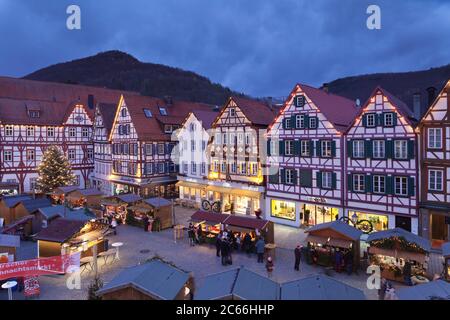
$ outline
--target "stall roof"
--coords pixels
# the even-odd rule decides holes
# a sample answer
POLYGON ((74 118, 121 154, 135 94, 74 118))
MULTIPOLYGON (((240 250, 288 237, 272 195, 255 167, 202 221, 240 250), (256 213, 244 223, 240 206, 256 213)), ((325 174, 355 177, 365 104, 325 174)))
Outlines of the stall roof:
POLYGON ((40 240, 56 242, 63 243, 72 237, 81 230, 85 226, 85 222, 81 221, 64 219, 63 217, 52 222, 49 226, 38 233, 35 238, 36 240, 40 240))
POLYGON ((161 208, 159 207, 169 206, 172 204, 171 201, 168 200, 160 197, 157 197, 153 198, 145 199, 144 202, 150 205, 155 208, 161 208))
POLYGON ((301 279, 285 283, 281 285, 281 300, 365 300, 366 298, 362 290, 357 289, 346 284, 324 275, 314 275, 301 279))
POLYGON ((2 201, 5 203, 6 207, 11 208, 15 206, 19 203, 23 201, 32 199, 32 197, 28 195, 18 195, 16 196, 6 196, 2 198, 2 201))
POLYGON ((278 300, 279 298, 280 287, 278 283, 268 278, 258 274, 243 267, 238 268, 210 275, 205 277, 196 293, 195 298, 197 300, 212 300, 233 297, 248 300, 278 300))
POLYGON ((450 242, 449 242, 442 244, 442 253, 444 257, 450 257, 450 242))
POLYGON ((198 222, 203 221, 209 222, 215 224, 219 224, 224 222, 229 216, 230 215, 225 214, 209 212, 205 211, 197 211, 191 216, 191 220, 198 221, 198 222))
POLYGON ((224 222, 225 224, 235 226, 251 229, 255 229, 262 230, 269 222, 269 221, 261 219, 242 217, 233 215, 229 215, 227 219, 224 222))
POLYGON ((131 194, 124 194, 115 196, 115 198, 117 198, 122 201, 127 203, 131 203, 136 202, 142 200, 142 199, 143 198, 138 195, 130 193, 131 194))
POLYGON ((427 283, 421 284, 411 287, 402 288, 397 291, 397 297, 401 300, 450 300, 450 284, 445 281, 441 280, 437 280, 427 283))
POLYGON ((62 186, 64 187, 59 187, 55 189, 54 193, 57 194, 59 194, 59 192, 57 192, 57 190, 61 191, 61 193, 66 194, 74 191, 79 189, 79 187, 77 186, 62 186))
MULTIPOLYGON (((42 199, 32 199, 21 201, 22 204, 29 213, 33 213, 34 212, 40 208, 51 206, 51 201, 45 198, 40 198, 42 199)), ((15 204, 18 205, 19 203, 15 204)))
POLYGON ((366 242, 370 242, 375 240, 386 239, 396 237, 403 237, 408 241, 416 244, 426 251, 429 252, 431 248, 431 244, 429 240, 416 235, 401 228, 392 229, 376 232, 369 235, 366 242))
POLYGON ((320 224, 313 226, 307 230, 305 231, 308 233, 321 230, 330 229, 331 229, 351 239, 356 240, 354 241, 359 240, 363 232, 351 226, 344 222, 337 220, 334 221, 320 224))
POLYGON ((125 269, 121 272, 101 289, 96 293, 100 296, 123 288, 131 286, 142 292, 157 298, 165 300, 174 300, 180 291, 188 281, 190 277, 189 273, 183 271, 162 261, 154 260, 143 264, 125 269))
POLYGON ((17 248, 20 247, 20 236, 4 234, 0 234, 0 247, 13 247, 17 248))
POLYGON ((89 188, 91 189, 86 189, 78 190, 79 193, 83 196, 92 196, 103 195, 103 192, 95 188, 89 188))
MULTIPOLYGON (((51 219, 55 217, 61 216, 61 218, 64 214, 64 206, 62 205, 54 205, 56 206, 51 206, 40 208, 37 211, 41 213, 46 219, 51 219)), ((66 208, 67 211, 70 211, 68 210, 70 209, 66 208)))

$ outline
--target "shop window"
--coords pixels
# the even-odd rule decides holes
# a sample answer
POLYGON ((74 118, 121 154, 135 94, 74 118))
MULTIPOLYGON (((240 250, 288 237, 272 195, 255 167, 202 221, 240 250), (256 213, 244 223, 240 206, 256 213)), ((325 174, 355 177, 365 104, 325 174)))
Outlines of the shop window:
POLYGON ((295 203, 296 202, 291 202, 276 200, 271 200, 271 216, 274 217, 294 221, 296 220, 295 203))
POLYGON ((328 222, 335 220, 338 215, 338 209, 326 206, 306 204, 303 209, 302 222, 305 225, 313 225, 320 224, 328 222))
POLYGON ((383 231, 388 229, 388 220, 389 222, 388 216, 384 215, 373 214, 361 212, 349 211, 349 217, 351 220, 353 216, 356 215, 358 221, 361 220, 366 220, 370 221, 373 227, 374 231, 383 231))
POLYGON ((431 191, 443 191, 443 170, 430 169, 429 171, 428 169, 428 189, 431 191))

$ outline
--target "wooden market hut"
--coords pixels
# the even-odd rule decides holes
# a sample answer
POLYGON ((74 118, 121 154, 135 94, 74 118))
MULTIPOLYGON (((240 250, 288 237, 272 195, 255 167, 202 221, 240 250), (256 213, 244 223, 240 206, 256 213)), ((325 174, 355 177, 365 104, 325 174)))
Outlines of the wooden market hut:
POLYGON ((352 287, 344 283, 325 275, 317 274, 304 278, 284 283, 281 286, 281 300, 366 300, 365 294, 362 290, 352 287))
POLYGON ((134 194, 130 193, 128 194, 122 194, 103 198, 100 203, 103 208, 106 215, 111 215, 120 216, 120 221, 125 222, 127 215, 127 208, 142 200, 141 196, 134 194))
POLYGON ((20 246, 20 237, 15 235, 4 234, 0 234, 0 255, 7 254, 9 259, 8 262, 16 261, 16 256, 17 250, 20 246))
MULTIPOLYGON (((3 222, 3 226, 9 225, 18 219, 22 217, 16 215, 16 205, 22 201, 29 200, 33 199, 32 198, 32 197, 28 195, 20 195, 16 196, 6 196, 1 198, 0 203, 0 218, 3 222)), ((0 222, 0 227, 2 227, 2 225, 0 222)))
POLYGON ((426 264, 429 258, 428 255, 431 249, 431 242, 426 239, 400 228, 395 228, 370 234, 367 239, 369 246, 368 251, 372 263, 382 267, 382 277, 395 281, 403 282, 402 269, 405 261, 409 260, 416 264, 416 268, 413 268, 413 275, 426 276, 426 264))
POLYGON ((189 300, 195 289, 192 274, 184 271, 176 267, 158 259, 153 260, 133 267, 126 268, 102 288, 96 294, 104 300, 189 300))
POLYGON ((227 228, 233 232, 250 233, 256 236, 259 234, 264 238, 266 243, 274 243, 275 240, 274 235, 274 226, 273 222, 267 220, 241 216, 233 215, 228 215, 228 218, 223 222, 227 228))
MULTIPOLYGON (((166 199, 159 197, 144 199, 138 202, 134 205, 127 208, 128 210, 128 215, 138 221, 141 220, 144 215, 148 216, 155 220, 159 220, 160 225, 158 229, 164 230, 172 227, 173 225, 172 202, 166 199)), ((127 221, 131 221, 128 218, 127 221)))
POLYGON ((399 300, 419 300, 423 301, 430 300, 450 300, 450 284, 442 280, 437 280, 430 282, 409 287, 400 288, 396 293, 399 300))
POLYGON ((449 242, 442 244, 442 252, 444 260, 444 267, 445 275, 445 279, 450 282, 450 242, 449 242))
POLYGON ((332 264, 333 256, 334 251, 338 249, 351 250, 353 255, 353 268, 355 271, 358 267, 360 262, 360 238, 363 232, 344 222, 337 220, 334 221, 315 225, 306 230, 307 235, 306 240, 310 245, 315 246, 315 252, 318 258, 317 263, 321 265, 328 266, 332 264))
POLYGON ((47 257, 58 256, 64 253, 69 253, 77 251, 81 251, 81 257, 92 256, 92 246, 97 245, 97 252, 100 253, 107 250, 108 245, 106 240, 104 239, 104 235, 107 231, 108 227, 96 221, 71 220, 63 218, 57 218, 46 228, 41 230, 35 237, 38 247, 38 257, 47 257))
POLYGON ((68 193, 66 198, 71 205, 75 207, 81 207, 85 206, 90 207, 100 207, 100 205, 104 195, 103 192, 95 188, 90 188, 88 189, 77 189, 73 191, 68 193))
POLYGON ((199 287, 194 296, 194 300, 278 300, 280 296, 280 285, 276 282, 264 276, 249 270, 244 267, 233 269, 207 276, 200 281, 199 282, 199 287))
POLYGON ((65 201, 68 194, 74 191, 79 189, 79 187, 77 186, 63 186, 55 189, 50 195, 50 196, 55 204, 64 204, 65 201))

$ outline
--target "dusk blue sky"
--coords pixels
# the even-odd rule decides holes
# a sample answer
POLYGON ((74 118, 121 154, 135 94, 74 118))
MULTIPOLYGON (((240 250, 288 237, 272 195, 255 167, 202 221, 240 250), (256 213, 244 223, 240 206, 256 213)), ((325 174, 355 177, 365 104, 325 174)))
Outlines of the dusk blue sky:
POLYGON ((450 63, 450 1, 439 0, 370 0, 190 0, 74 0, 70 1, 60 0, 0 0, 0 75, 20 77, 46 66, 95 54, 100 51, 116 49, 128 52, 142 61, 159 63, 194 71, 235 90, 256 96, 286 96, 297 81, 317 86, 340 77, 369 73, 420 70, 450 63), (66 27, 66 9, 69 4, 78 4, 82 11, 82 31, 69 31, 66 27), (378 4, 382 11, 382 30, 366 29, 366 10, 369 4, 378 4))

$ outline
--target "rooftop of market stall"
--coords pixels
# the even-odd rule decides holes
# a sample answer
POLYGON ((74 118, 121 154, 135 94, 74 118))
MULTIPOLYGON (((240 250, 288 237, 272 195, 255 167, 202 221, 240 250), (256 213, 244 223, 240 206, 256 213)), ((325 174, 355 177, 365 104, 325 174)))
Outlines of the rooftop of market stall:
POLYGON ((397 297, 401 300, 450 300, 450 283, 446 282, 442 280, 436 280, 428 283, 420 284, 412 287, 400 288, 396 293, 397 297))
POLYGON ((126 268, 108 283, 103 286, 96 294, 106 300, 183 300, 189 298, 189 293, 194 290, 193 282, 191 274, 162 261, 155 259, 137 266, 126 268))
POLYGON ((70 193, 74 191, 79 189, 79 187, 77 186, 62 186, 64 187, 59 187, 53 190, 54 191, 50 193, 50 197, 52 198, 55 203, 64 203, 66 196, 70 193))
POLYGON ((266 277, 249 270, 244 267, 225 271, 207 276, 205 278, 198 280, 199 288, 196 293, 194 299, 197 300, 275 300, 279 299, 280 287, 278 283, 266 277))
POLYGON ((68 201, 72 206, 79 207, 83 207, 84 205, 91 206, 99 206, 103 196, 103 192, 95 188, 91 188, 87 189, 80 189, 74 190, 68 193, 67 193, 66 197, 68 201))
POLYGON ((9 255, 8 256, 8 262, 16 261, 16 256, 17 250, 20 246, 20 237, 15 235, 1 234, 0 235, 0 255, 5 254, 9 255))
MULTIPOLYGON (((158 229, 165 229, 173 227, 172 202, 166 199, 159 197, 154 197, 156 198, 143 199, 135 203, 134 205, 127 207, 128 213, 133 215, 133 219, 140 221, 145 215, 150 216, 155 220, 159 221, 158 229)), ((130 217, 128 217, 127 221, 130 221, 130 217)))
POLYGON ((287 282, 281 285, 281 300, 366 300, 365 293, 361 290, 350 286, 344 283, 325 275, 318 275, 320 274, 293 281, 287 282))
POLYGON ((449 258, 450 258, 450 242, 449 242, 442 244, 442 253, 444 257, 449 258))

